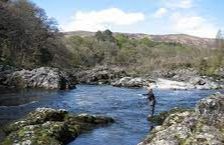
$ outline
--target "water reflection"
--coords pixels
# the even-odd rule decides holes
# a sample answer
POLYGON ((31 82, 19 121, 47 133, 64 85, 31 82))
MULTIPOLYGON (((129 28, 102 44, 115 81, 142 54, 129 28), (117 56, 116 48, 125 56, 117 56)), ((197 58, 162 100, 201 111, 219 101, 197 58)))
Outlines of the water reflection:
POLYGON ((22 90, 13 90, 10 92, 6 91, 8 92, 0 93, 0 106, 18 106, 23 105, 29 103, 36 102, 42 98, 42 97, 50 95, 50 94, 56 92, 54 91, 45 90, 37 89, 26 89, 22 90))

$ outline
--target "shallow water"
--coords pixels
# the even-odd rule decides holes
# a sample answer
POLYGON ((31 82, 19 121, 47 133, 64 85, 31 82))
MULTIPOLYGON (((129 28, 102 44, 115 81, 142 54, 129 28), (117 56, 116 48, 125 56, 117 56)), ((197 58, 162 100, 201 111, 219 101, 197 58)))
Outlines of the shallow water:
MULTIPOLYGON (((14 93, 0 94, 0 120, 2 124, 19 118, 38 107, 42 107, 63 108, 75 113, 89 113, 101 115, 106 115, 115 118, 116 123, 105 127, 96 129, 80 136, 68 145, 135 145, 141 141, 149 131, 151 124, 146 119, 150 111, 150 107, 148 104, 146 97, 141 95, 142 94, 146 93, 144 89, 136 89, 118 88, 110 86, 100 86, 82 85, 78 85, 77 89, 69 91, 53 91, 31 90, 14 93)), ((193 107, 198 100, 215 92, 214 90, 197 90, 185 91, 163 90, 154 90, 157 101, 155 113, 168 110, 174 107, 193 107)))

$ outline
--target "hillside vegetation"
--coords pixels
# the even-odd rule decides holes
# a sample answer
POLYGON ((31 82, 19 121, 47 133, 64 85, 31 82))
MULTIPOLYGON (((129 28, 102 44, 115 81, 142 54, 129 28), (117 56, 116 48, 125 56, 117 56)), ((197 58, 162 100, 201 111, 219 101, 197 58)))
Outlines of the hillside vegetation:
POLYGON ((22 68, 36 68, 42 66, 49 66, 67 68, 83 68, 94 67, 99 65, 116 66, 124 67, 130 72, 141 74, 145 74, 155 70, 165 70, 190 67, 197 69, 203 74, 208 75, 212 75, 216 73, 216 70, 223 67, 224 45, 222 32, 220 31, 217 35, 217 39, 204 39, 183 34, 175 35, 164 35, 164 36, 140 34, 131 34, 113 33, 109 30, 103 31, 104 32, 99 31, 95 33, 81 31, 76 33, 72 32, 64 33, 59 33, 56 22, 52 19, 47 17, 44 10, 40 8, 28 0, 15 0, 11 1, 7 0, 0 0, 0 64, 6 64, 22 68))
POLYGON ((73 54, 72 64, 76 66, 80 66, 91 67, 97 65, 115 65, 124 67, 133 72, 138 73, 143 73, 143 74, 151 72, 153 70, 184 68, 189 67, 198 69, 202 74, 209 75, 213 75, 217 69, 223 66, 223 38, 220 32, 215 44, 215 40, 208 41, 209 39, 202 39, 185 35, 184 34, 184 38, 188 37, 187 41, 192 40, 190 44, 184 43, 180 43, 185 41, 178 38, 176 43, 174 38, 175 38, 181 35, 173 35, 168 38, 170 39, 165 39, 165 36, 161 37, 156 36, 152 37, 147 37, 147 35, 142 35, 126 34, 118 33, 114 34, 109 30, 101 32, 100 30, 96 33, 89 33, 79 32, 78 34, 74 33, 67 33, 65 39, 68 48, 73 54), (209 41, 208 45, 200 45, 205 44, 209 41), (201 40, 206 40, 204 41, 199 41, 201 40), (219 46, 216 45, 219 43, 219 46))

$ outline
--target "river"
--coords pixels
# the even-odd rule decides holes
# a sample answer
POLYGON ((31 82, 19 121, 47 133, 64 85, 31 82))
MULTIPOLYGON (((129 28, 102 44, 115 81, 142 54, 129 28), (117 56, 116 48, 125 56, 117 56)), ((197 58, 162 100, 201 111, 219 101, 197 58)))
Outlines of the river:
MULTIPOLYGON (((150 113, 150 107, 148 104, 146 97, 141 95, 147 92, 143 89, 136 89, 120 88, 104 85, 100 86, 88 85, 78 85, 76 89, 68 91, 54 91, 32 90, 26 90, 18 92, 11 92, 0 94, 0 120, 1 126, 11 121, 19 118, 38 107, 64 108, 74 113, 87 113, 110 116, 116 120, 116 123, 106 127, 98 128, 85 134, 80 135, 77 139, 68 145, 135 145, 141 141, 147 134, 151 125, 147 120, 147 117, 150 113)), ((175 90, 154 90, 157 101, 155 109, 155 113, 168 110, 174 107, 194 107, 197 101, 217 91, 214 90, 188 90, 190 91, 182 90, 181 91, 175 90)))

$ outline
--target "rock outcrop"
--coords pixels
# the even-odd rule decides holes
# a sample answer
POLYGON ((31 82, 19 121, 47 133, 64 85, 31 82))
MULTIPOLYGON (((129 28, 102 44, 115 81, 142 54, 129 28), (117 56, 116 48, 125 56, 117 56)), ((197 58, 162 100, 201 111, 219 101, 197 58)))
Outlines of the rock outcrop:
POLYGON ((75 115, 70 114, 65 110, 57 110, 49 108, 38 108, 33 112, 29 113, 25 118, 11 124, 4 129, 7 135, 7 136, 1 144, 2 145, 10 145, 14 144, 19 145, 61 145, 69 143, 70 141, 74 139, 83 132, 91 130, 100 125, 103 125, 115 122, 112 118, 108 117, 97 116, 85 114, 75 115))
POLYGON ((163 120, 162 125, 156 127, 151 131, 149 136, 142 142, 137 145, 224 145, 224 136, 223 132, 224 128, 224 95, 219 93, 218 93, 201 100, 196 106, 195 111, 175 111, 174 113, 170 113, 167 118, 163 120))
POLYGON ((224 85, 222 84, 220 84, 216 82, 215 81, 205 77, 204 78, 202 77, 193 77, 189 80, 190 84, 194 85, 196 89, 219 89, 224 88, 224 85))
POLYGON ((30 71, 28 70, 24 70, 16 71, 9 75, 8 76, 7 80, 4 82, 9 86, 14 86, 17 88, 35 88, 54 89, 70 89, 75 87, 76 81, 75 77, 73 77, 62 71, 61 71, 57 68, 46 67, 42 67, 40 68, 34 69, 30 71))
POLYGON ((118 87, 122 87, 137 88, 146 86, 149 82, 153 84, 154 88, 163 89, 177 89, 181 90, 194 89, 219 89, 224 88, 224 83, 218 83, 220 82, 224 82, 221 77, 217 80, 210 77, 202 76, 199 75, 198 72, 192 69, 180 69, 171 71, 159 72, 154 72, 150 78, 149 76, 143 77, 132 77, 128 74, 122 69, 118 67, 110 68, 103 66, 88 70, 76 71, 77 73, 72 74, 72 75, 58 69, 59 68, 43 67, 31 70, 21 70, 19 71, 12 67, 8 66, 0 66, 0 88, 14 88, 33 88, 56 89, 68 89, 75 88, 75 84, 79 83, 82 84, 95 84, 93 85, 102 84, 109 84, 118 87))
POLYGON ((153 79, 151 78, 133 77, 123 77, 123 78, 116 80, 111 83, 111 85, 118 87, 119 87, 138 88, 147 86, 149 82, 151 84, 152 88, 163 89, 183 90, 197 89, 206 90, 213 89, 217 89, 224 88, 224 85, 221 85, 211 81, 199 77, 195 77, 189 80, 189 82, 179 81, 172 80, 160 78, 153 79))
POLYGON ((199 72, 196 70, 191 68, 187 68, 185 69, 180 69, 166 70, 168 69, 161 70, 157 70, 153 71, 151 75, 156 78, 165 78, 176 81, 185 81, 185 82, 190 80, 192 77, 199 76, 199 72))
POLYGON ((108 67, 103 66, 101 67, 97 67, 93 69, 81 71, 76 74, 77 79, 79 83, 84 84, 110 84, 114 79, 121 78, 127 75, 125 71, 121 69, 116 67, 112 68, 108 68, 108 67))
POLYGON ((160 78, 156 79, 156 83, 153 86, 154 88, 165 89, 183 90, 197 89, 204 90, 215 89, 219 89, 224 88, 224 85, 219 84, 215 82, 213 82, 207 79, 204 79, 200 77, 193 77, 187 82, 181 81, 177 81, 165 79, 160 78))
POLYGON ((142 87, 147 85, 149 81, 149 80, 141 78, 142 77, 134 77, 136 78, 130 77, 124 77, 111 83, 111 85, 118 87, 122 87, 137 88, 142 87))
POLYGON ((149 115, 147 119, 149 121, 152 123, 156 124, 157 125, 162 125, 165 119, 172 114, 179 113, 188 112, 186 111, 191 112, 194 110, 183 108, 174 108, 172 109, 171 110, 162 112, 157 115, 152 115, 154 116, 149 115))
POLYGON ((203 76, 200 75, 199 72, 194 69, 190 68, 186 69, 179 69, 158 71, 154 71, 151 75, 155 78, 164 78, 162 79, 158 79, 158 83, 157 83, 159 88, 184 89, 217 89, 224 88, 224 78, 221 77, 223 76, 219 74, 219 78, 218 79, 213 77, 203 76), (171 85, 172 83, 172 86, 168 86, 171 85))

